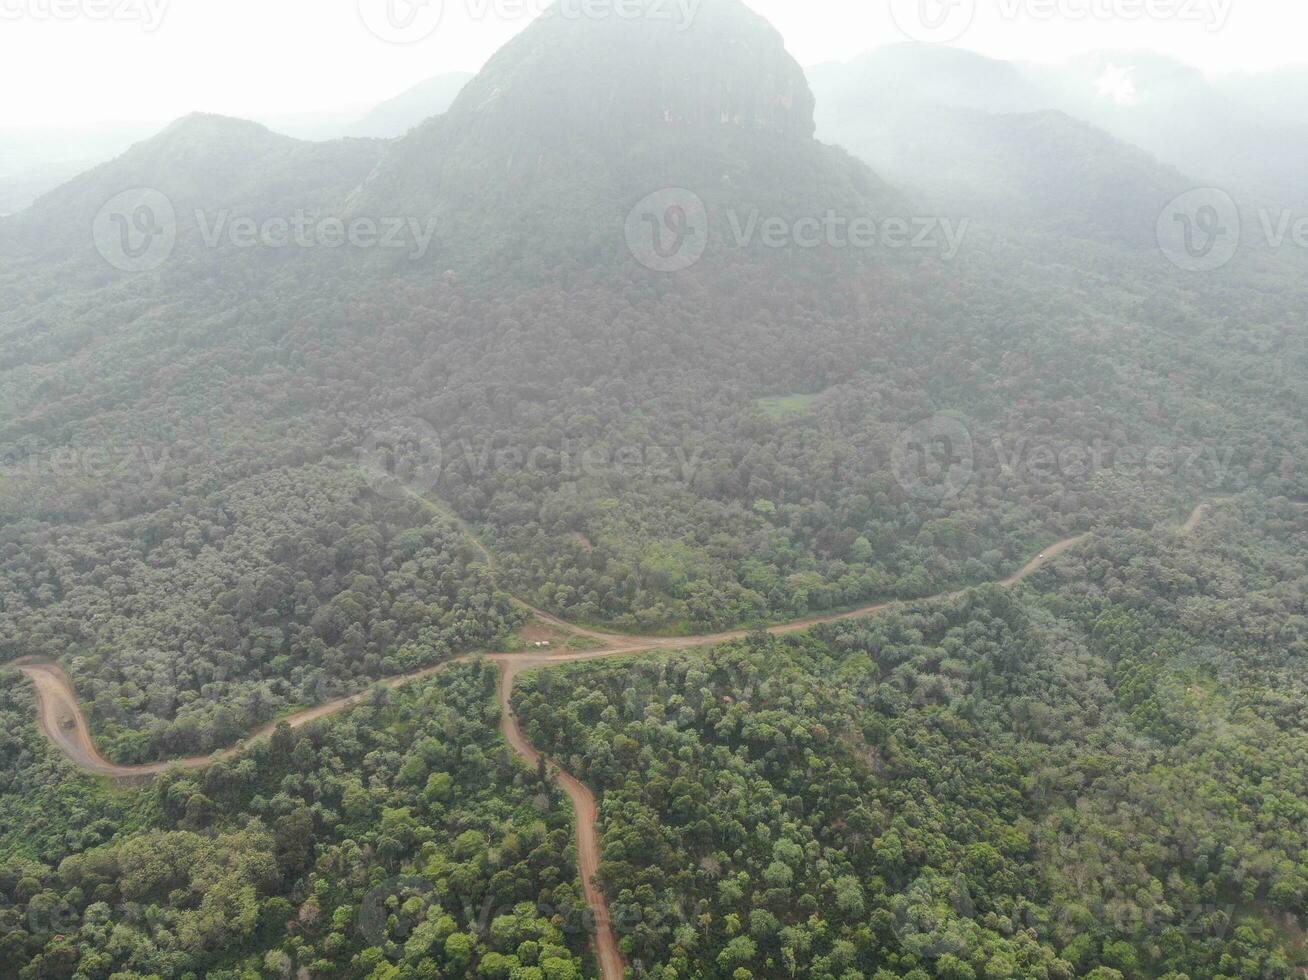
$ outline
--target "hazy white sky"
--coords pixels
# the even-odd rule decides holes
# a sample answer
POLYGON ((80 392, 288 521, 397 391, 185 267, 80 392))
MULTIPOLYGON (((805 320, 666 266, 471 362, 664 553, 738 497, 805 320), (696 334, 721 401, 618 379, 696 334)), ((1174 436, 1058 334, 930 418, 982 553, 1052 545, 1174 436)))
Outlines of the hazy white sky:
MULTIPOLYGON (((429 76, 451 70, 473 70, 544 8, 545 0, 415 0, 443 7, 433 33, 415 44, 383 42, 366 28, 360 8, 414 0, 0 0, 0 128, 169 120, 197 109, 260 119, 366 108, 429 76)), ((956 45, 1003 58, 1050 61, 1100 49, 1150 49, 1215 72, 1258 69, 1304 62, 1303 41, 1308 35, 1308 4, 1300 0, 746 0, 780 29, 794 55, 804 64, 847 59, 872 48, 906 39, 903 25, 918 34, 934 25, 956 45)), ((696 0, 665 0, 670 4, 695 4, 696 0)), ((432 6, 415 13, 430 18, 432 6)), ((607 0, 569 0, 577 4, 607 0)))

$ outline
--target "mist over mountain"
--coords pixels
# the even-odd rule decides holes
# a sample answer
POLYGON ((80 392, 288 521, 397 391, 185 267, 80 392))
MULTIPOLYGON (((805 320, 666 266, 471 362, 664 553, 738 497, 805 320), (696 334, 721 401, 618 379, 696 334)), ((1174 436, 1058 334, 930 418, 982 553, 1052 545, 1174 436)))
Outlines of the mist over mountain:
MULTIPOLYGON (((93 130, 52 132, 38 131, 0 132, 0 216, 22 211, 46 193, 116 157, 135 144, 156 135, 155 127, 125 126, 93 130)), ((447 110, 471 74, 457 72, 437 74, 362 114, 339 112, 270 120, 264 123, 269 129, 308 141, 323 142, 348 138, 393 139, 447 110)))
POLYGON ((19 212, 43 194, 63 184, 75 176, 122 153, 134 143, 153 135, 158 127, 125 125, 92 127, 82 131, 25 128, 0 132, 0 215, 19 212))
POLYGON ((275 131, 301 139, 321 141, 349 138, 393 139, 401 136, 423 122, 448 110, 460 90, 474 75, 464 72, 443 72, 427 78, 364 111, 339 108, 292 116, 260 117, 260 121, 275 131))
POLYGON ((355 123, 350 124, 342 136, 367 137, 390 139, 401 136, 431 118, 445 113, 473 75, 461 72, 439 74, 423 81, 402 93, 378 105, 355 123))
MULTIPOLYGON (((1030 70, 1064 109, 1112 132, 1202 180, 1224 183, 1232 193, 1254 196, 1281 207, 1302 206, 1308 199, 1302 185, 1300 162, 1308 151, 1308 128, 1300 115, 1298 124, 1282 125, 1272 114, 1252 113, 1197 70, 1166 58, 1130 52, 1109 52, 1080 59, 1057 70, 1030 70)), ((1286 78, 1285 92, 1294 93, 1293 78, 1286 78)))
POLYGON ((93 159, 79 159, 70 161, 44 163, 34 166, 11 170, 0 176, 0 217, 16 213, 26 208, 40 196, 64 184, 94 166, 97 161, 93 159))
POLYGON ((1063 112, 1043 107, 1051 100, 1016 66, 960 51, 904 45, 886 49, 847 65, 826 66, 810 73, 819 94, 818 126, 820 137, 842 144, 895 184, 908 188, 936 206, 1012 224, 1036 223, 1064 234, 1153 248, 1156 214, 1166 202, 1194 185, 1192 180, 1143 151, 1063 112))
POLYGON ((297 140, 277 134, 257 123, 197 113, 178 121, 114 160, 94 168, 37 200, 29 209, 0 225, 0 239, 15 242, 48 261, 74 255, 86 262, 98 262, 89 231, 98 212, 116 195, 137 188, 149 188, 167 197, 177 221, 177 236, 184 250, 200 248, 203 223, 196 215, 205 211, 208 221, 217 221, 220 214, 259 221, 300 212, 341 211, 341 203, 380 161, 384 145, 375 140, 347 140, 319 143, 297 140))
MULTIPOLYGON (((950 146, 956 149, 959 161, 975 158, 979 172, 969 178, 976 192, 1006 194, 1003 180, 991 170, 1053 164, 1063 150, 1055 143, 1030 148, 1030 160, 996 161, 993 143, 1005 139, 1001 132, 981 138, 977 130, 986 123, 971 113, 997 115, 1054 111, 1106 132, 1195 181, 1216 183, 1250 202, 1296 208, 1306 202, 1299 174, 1308 139, 1300 114, 1289 108, 1296 87, 1294 74, 1212 83, 1199 71, 1167 58, 1136 52, 1108 52, 1082 57, 1062 65, 1015 64, 945 47, 896 44, 846 64, 821 66, 810 71, 820 107, 820 136, 849 146, 888 176, 913 184, 904 147, 921 144, 931 156, 920 176, 924 186, 960 179, 951 173, 950 146), (1276 116, 1278 102, 1296 122, 1276 116)), ((1100 149, 1104 187, 1141 169, 1143 160, 1116 159, 1105 143, 1100 149)), ((1159 184, 1171 181, 1161 169, 1145 182, 1159 184)), ((995 120, 996 128, 1012 131, 1016 123, 995 120)), ((1026 180, 1044 180, 1033 172, 1026 180)))
POLYGON ((1283 69, 1254 74, 1238 73, 1221 76, 1212 83, 1214 88, 1229 101, 1241 106, 1262 120, 1276 122, 1297 131, 1302 129, 1308 116, 1308 67, 1288 67, 1283 69))
POLYGON ((1025 113, 1049 108, 1047 94, 1016 65, 954 47, 906 44, 886 46, 848 62, 817 65, 806 70, 811 84, 820 97, 817 102, 821 116, 840 119, 897 97, 912 104, 929 105, 976 110, 991 113, 1025 113))

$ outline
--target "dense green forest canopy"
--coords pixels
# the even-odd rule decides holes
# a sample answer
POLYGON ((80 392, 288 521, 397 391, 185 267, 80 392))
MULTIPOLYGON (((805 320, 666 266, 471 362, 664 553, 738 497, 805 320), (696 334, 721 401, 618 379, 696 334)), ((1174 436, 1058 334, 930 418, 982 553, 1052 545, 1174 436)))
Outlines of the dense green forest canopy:
POLYGON ((992 588, 883 617, 821 628, 797 638, 758 637, 714 651, 574 667, 534 674, 520 687, 516 708, 530 736, 602 793, 603 881, 627 930, 623 948, 653 976, 866 977, 1289 976, 1308 960, 1301 924, 1308 892, 1308 743, 1304 724, 1308 521, 1301 509, 1248 503, 1223 513, 1196 538, 1171 540, 1128 530, 1099 536, 1014 596, 992 588))
MULTIPOLYGON (((1013 593, 993 588, 781 639, 761 634, 712 650, 553 669, 525 677, 513 705, 530 737, 599 793, 604 855, 600 876, 627 959, 640 976, 982 977, 1290 977, 1308 958, 1299 926, 1308 892, 1304 738, 1308 511, 1289 501, 1267 504, 1251 493, 1221 507, 1190 535, 1105 530, 1013 593)), ((591 977, 567 804, 545 772, 516 762, 499 736, 494 668, 473 661, 296 734, 284 728, 238 757, 133 790, 110 791, 73 770, 37 732, 31 688, 12 674, 2 680, 0 910, 6 959, 18 977, 281 976, 305 967, 313 977, 591 977)))
POLYGON ((31 694, 23 683, 6 675, 0 693, 5 791, 0 798, 0 973, 7 977, 206 977, 221 980, 286 976, 303 967, 316 976, 401 977, 474 976, 566 980, 594 974, 586 967, 588 923, 574 864, 570 809, 553 782, 523 767, 498 737, 494 667, 474 663, 456 666, 436 680, 384 695, 345 716, 301 734, 284 728, 233 762, 220 762, 195 775, 167 775, 143 790, 110 794, 54 758, 32 724, 31 694))
POLYGON ((359 473, 341 466, 315 465, 269 472, 144 515, 110 523, 55 527, 24 522, 1 531, 4 590, 0 650, 59 661, 69 669, 104 753, 120 762, 203 754, 226 746, 293 706, 325 702, 375 680, 439 663, 455 652, 487 648, 503 637, 523 617, 496 588, 473 541, 412 502, 391 502, 369 491, 359 473))

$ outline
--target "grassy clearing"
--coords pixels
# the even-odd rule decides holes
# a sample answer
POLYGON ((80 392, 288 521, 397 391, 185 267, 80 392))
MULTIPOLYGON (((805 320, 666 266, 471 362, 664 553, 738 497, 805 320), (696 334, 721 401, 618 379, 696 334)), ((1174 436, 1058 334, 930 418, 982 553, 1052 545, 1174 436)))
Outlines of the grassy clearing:
POLYGON ((794 393, 788 395, 769 397, 755 400, 757 405, 773 419, 780 420, 793 417, 807 413, 819 396, 815 394, 794 393))

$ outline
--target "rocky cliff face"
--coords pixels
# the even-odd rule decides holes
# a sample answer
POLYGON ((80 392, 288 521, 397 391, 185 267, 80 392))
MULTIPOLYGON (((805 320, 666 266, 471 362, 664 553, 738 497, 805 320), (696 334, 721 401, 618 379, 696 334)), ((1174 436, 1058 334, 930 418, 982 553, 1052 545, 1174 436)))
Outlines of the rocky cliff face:
POLYGON ((502 49, 463 90, 449 111, 398 140, 349 203, 353 214, 435 216, 440 228, 441 263, 495 264, 574 262, 581 267, 625 255, 624 221, 634 205, 662 189, 691 189, 711 211, 803 215, 866 210, 869 197, 884 197, 887 188, 862 165, 813 139, 815 103, 805 76, 774 28, 736 0, 641 0, 638 17, 630 0, 563 0, 502 49))
POLYGON ((577 0, 558 4, 500 52, 464 90, 448 114, 451 125, 461 130, 508 129, 545 140, 603 133, 619 138, 643 131, 666 129, 702 134, 724 129, 771 132, 807 139, 814 134, 814 101, 803 71, 785 49, 780 33, 737 0, 702 0, 698 3, 652 0, 642 3, 597 3, 591 8, 577 0))

